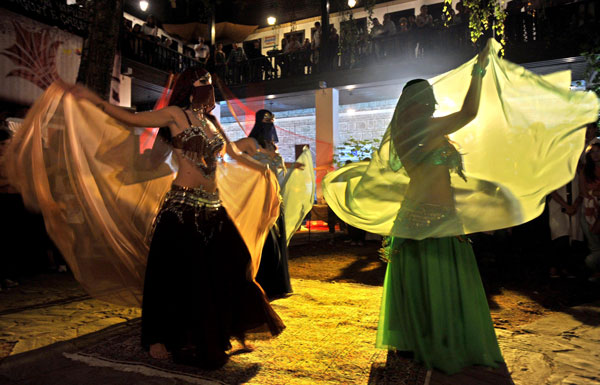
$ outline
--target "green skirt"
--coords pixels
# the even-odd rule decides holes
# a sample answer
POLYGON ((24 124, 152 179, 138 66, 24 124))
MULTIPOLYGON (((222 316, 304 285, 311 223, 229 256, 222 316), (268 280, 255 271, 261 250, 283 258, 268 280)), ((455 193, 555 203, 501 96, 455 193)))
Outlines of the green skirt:
POLYGON ((434 367, 450 374, 458 372, 464 367, 476 364, 495 367, 503 361, 491 319, 489 309, 474 255, 470 244, 455 237, 431 238, 418 241, 391 237, 386 250, 389 261, 386 272, 377 337, 377 348, 414 352, 414 359, 429 368, 434 367))

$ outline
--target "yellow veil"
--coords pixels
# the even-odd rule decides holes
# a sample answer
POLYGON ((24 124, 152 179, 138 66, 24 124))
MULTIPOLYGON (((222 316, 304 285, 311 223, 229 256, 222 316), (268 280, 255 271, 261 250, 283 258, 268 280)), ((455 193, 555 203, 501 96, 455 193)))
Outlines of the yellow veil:
MULTIPOLYGON (((139 137, 87 101, 77 101, 68 91, 68 86, 55 81, 31 108, 8 150, 7 166, 10 181, 20 192, 27 207, 43 214, 48 233, 66 259, 76 278, 91 295, 120 305, 141 306, 144 276, 152 225, 163 196, 169 189, 175 174, 175 168, 171 162, 165 162, 156 167, 151 167, 148 157, 139 154, 139 137)), ((265 175, 235 164, 222 162, 218 167, 217 181, 224 207, 236 225, 253 258, 251 274, 255 274, 266 233, 279 215, 278 186, 274 175, 265 175)))
MULTIPOLYGON (((582 127, 598 118, 598 98, 593 92, 570 92, 570 72, 562 72, 544 76, 538 76, 519 66, 497 57, 499 44, 491 39, 487 72, 482 81, 481 102, 476 118, 461 129, 450 135, 462 156, 466 181, 454 172, 451 176, 451 186, 453 190, 458 221, 440 221, 438 225, 418 229, 393 225, 402 205, 410 179, 405 168, 395 158, 391 135, 392 128, 400 124, 399 104, 379 147, 369 163, 363 162, 348 165, 326 176, 322 183, 324 196, 328 204, 339 217, 348 224, 375 233, 415 239, 458 235, 510 227, 529 221, 542 213, 546 195, 573 179, 579 158, 583 150, 585 131, 582 127)), ((460 110, 471 80, 472 67, 477 59, 473 58, 462 66, 430 80, 437 103, 436 116, 443 116, 460 110)))

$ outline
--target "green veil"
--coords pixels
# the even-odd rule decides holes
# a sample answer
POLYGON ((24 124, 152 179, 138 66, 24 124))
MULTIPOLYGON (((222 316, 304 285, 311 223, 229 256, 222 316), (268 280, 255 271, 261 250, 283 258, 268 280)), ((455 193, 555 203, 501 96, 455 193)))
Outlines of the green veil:
POLYGON ((303 169, 294 168, 289 170, 281 187, 281 193, 283 201, 282 208, 284 213, 286 234, 286 241, 288 245, 292 237, 300 227, 303 220, 307 214, 311 211, 314 202, 316 186, 315 175, 313 167, 313 158, 309 148, 305 146, 301 154, 296 161, 305 165, 303 169))
MULTIPOLYGON (((534 74, 519 66, 498 57, 499 44, 490 39, 489 64, 482 82, 480 106, 475 119, 449 136, 448 143, 462 155, 462 164, 457 164, 451 175, 450 185, 454 196, 455 215, 453 220, 439 221, 435 225, 418 228, 394 225, 403 203, 410 180, 408 173, 400 159, 412 154, 397 154, 397 151, 411 151, 419 146, 419 137, 426 134, 415 129, 415 135, 404 143, 394 143, 392 136, 395 128, 411 126, 402 120, 405 106, 401 97, 379 148, 370 161, 351 164, 327 175, 322 182, 323 194, 329 206, 346 223, 373 233, 413 239, 450 236, 498 229, 519 225, 536 217, 542 212, 546 195, 572 180, 576 171, 578 160, 584 148, 585 125, 598 119, 598 97, 590 92, 570 92, 571 77, 568 71, 542 76, 534 74)), ((472 68, 478 58, 473 58, 462 66, 429 80, 432 87, 418 95, 422 104, 436 104, 434 117, 447 115, 460 110, 471 80, 472 68), (424 95, 432 89, 433 95, 424 95)), ((431 193, 423 189, 422 194, 431 193)))

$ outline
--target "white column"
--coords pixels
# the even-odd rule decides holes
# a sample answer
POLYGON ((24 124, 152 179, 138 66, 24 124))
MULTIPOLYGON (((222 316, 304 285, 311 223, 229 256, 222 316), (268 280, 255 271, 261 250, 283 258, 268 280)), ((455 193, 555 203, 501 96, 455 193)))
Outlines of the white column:
POLYGON ((132 81, 131 77, 120 74, 119 77, 119 106, 126 107, 131 107, 131 99, 132 81))
POLYGON ((317 90, 315 94, 316 118, 316 159, 317 195, 318 199, 322 197, 322 193, 320 185, 321 180, 326 173, 333 169, 333 156, 335 148, 338 143, 338 126, 339 94, 338 90, 331 88, 317 90))

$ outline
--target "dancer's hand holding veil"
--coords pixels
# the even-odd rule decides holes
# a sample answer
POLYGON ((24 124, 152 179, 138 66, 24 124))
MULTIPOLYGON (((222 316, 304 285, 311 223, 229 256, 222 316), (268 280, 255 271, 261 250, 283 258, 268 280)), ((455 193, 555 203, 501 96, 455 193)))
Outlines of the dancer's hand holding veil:
POLYGON ((323 181, 323 193, 328 204, 343 221, 353 226, 375 233, 413 239, 452 236, 515 226, 533 219, 542 212, 546 195, 572 180, 584 143, 584 124, 597 120, 598 98, 592 92, 570 91, 570 72, 563 72, 540 76, 498 57, 499 44, 491 39, 483 52, 460 67, 422 83, 422 92, 413 93, 417 99, 428 93, 435 103, 407 103, 411 98, 404 94, 400 98, 380 146, 370 162, 351 164, 326 176, 323 181), (408 193, 410 185, 419 187, 419 192, 410 198, 437 195, 451 200, 438 203, 450 208, 453 220, 440 220, 441 213, 423 210, 421 218, 431 215, 428 220, 437 224, 418 228, 394 225, 408 193), (452 171, 449 175, 449 190, 442 194, 426 187, 435 183, 433 174, 418 173, 418 166, 423 164, 427 156, 430 163, 436 157, 452 171), (451 166, 443 158, 456 152, 460 155, 451 157, 456 161, 451 166), (420 183, 411 184, 411 172, 421 178, 420 183), (427 107, 433 116, 418 117, 427 107))

